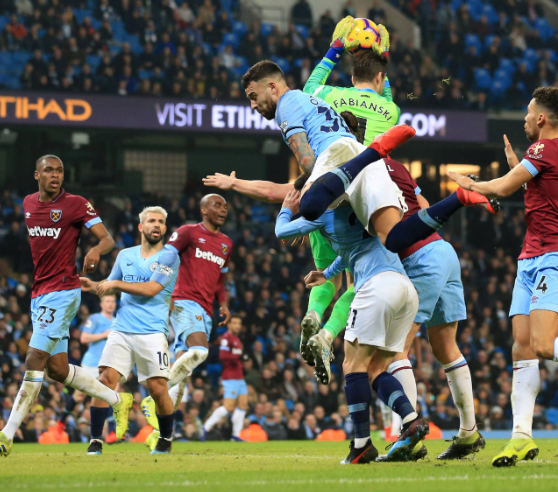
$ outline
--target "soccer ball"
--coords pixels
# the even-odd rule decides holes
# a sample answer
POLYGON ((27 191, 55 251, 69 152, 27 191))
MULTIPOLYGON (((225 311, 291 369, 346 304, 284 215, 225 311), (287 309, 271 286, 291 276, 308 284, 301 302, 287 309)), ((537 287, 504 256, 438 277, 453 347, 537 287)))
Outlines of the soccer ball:
POLYGON ((356 39, 359 41, 359 45, 347 51, 353 54, 361 50, 366 50, 371 49, 374 44, 380 42, 380 34, 377 25, 371 20, 363 18, 356 18, 357 23, 348 35, 347 37, 350 42, 356 39))

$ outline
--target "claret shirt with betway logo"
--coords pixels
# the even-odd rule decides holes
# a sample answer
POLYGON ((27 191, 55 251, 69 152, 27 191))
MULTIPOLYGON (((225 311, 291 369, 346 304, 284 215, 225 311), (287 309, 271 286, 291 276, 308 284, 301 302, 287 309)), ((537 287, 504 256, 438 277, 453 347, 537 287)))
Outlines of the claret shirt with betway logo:
POLYGON ((368 146, 375 136, 384 132, 398 123, 401 112, 400 108, 394 103, 390 86, 387 77, 384 90, 381 95, 371 89, 342 88, 325 85, 330 73, 334 66, 329 60, 323 59, 316 67, 309 78, 303 90, 304 92, 325 100, 338 113, 345 111, 350 111, 358 118, 360 130, 364 138, 364 144, 368 146))
POLYGON ((220 232, 214 233, 206 229, 200 222, 199 224, 187 225, 182 226, 175 231, 165 247, 174 249, 180 254, 180 265, 177 282, 172 296, 173 300, 192 300, 201 305, 211 317, 213 309, 213 300, 216 296, 220 304, 226 300, 224 285, 224 280, 220 276, 228 271, 228 265, 232 250, 233 242, 229 237, 220 232))
POLYGON ((33 285, 32 297, 34 298, 47 293, 80 288, 80 282, 75 261, 76 251, 81 230, 84 225, 89 228, 98 223, 102 222, 92 205, 83 197, 69 194, 62 189, 57 198, 50 202, 39 202, 39 192, 26 196, 24 202, 25 221, 30 239, 31 250, 34 264, 33 285))

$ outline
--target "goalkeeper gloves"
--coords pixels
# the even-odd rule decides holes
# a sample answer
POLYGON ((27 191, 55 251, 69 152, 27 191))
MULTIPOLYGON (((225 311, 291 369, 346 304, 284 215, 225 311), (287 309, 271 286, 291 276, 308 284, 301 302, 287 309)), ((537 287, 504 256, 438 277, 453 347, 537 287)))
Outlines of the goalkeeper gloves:
POLYGON ((389 54, 390 44, 389 34, 387 30, 384 25, 381 24, 377 25, 380 36, 379 42, 373 45, 373 49, 384 58, 387 58, 389 54))
POLYGON ((346 50, 358 45, 358 40, 349 41, 348 36, 356 24, 358 22, 351 16, 347 16, 338 23, 333 34, 330 49, 324 57, 334 64, 336 64, 339 59, 346 50))

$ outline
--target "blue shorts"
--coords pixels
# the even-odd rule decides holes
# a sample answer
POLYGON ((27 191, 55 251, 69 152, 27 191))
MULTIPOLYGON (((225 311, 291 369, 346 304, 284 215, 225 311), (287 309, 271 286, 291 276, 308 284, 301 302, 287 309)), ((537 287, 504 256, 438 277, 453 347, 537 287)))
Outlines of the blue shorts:
POLYGON ((419 298, 419 308, 415 319, 415 323, 425 323, 427 328, 466 319, 466 310, 463 287, 461 279, 461 269, 458 257, 452 246, 447 241, 439 240, 426 245, 402 261, 405 271, 415 287, 419 298))
POLYGON ((529 315, 532 310, 546 310, 558 312, 558 252, 552 252, 532 258, 518 260, 518 269, 514 287, 512 301, 510 309, 510 317, 516 315, 529 315))
POLYGON ((61 353, 66 353, 68 348, 69 330, 70 325, 77 313, 81 302, 81 289, 75 289, 51 292, 37 297, 31 300, 31 310, 33 329, 33 333, 29 346, 48 353, 52 356, 61 353))
POLYGON ((221 380, 224 388, 224 398, 231 399, 235 399, 239 396, 248 394, 246 381, 242 379, 236 380, 221 380))
POLYGON ((205 333, 209 341, 212 328, 212 320, 203 307, 195 301, 189 300, 178 300, 174 302, 174 309, 171 313, 171 323, 176 335, 174 347, 175 354, 179 352, 188 350, 186 343, 187 337, 193 333, 200 332, 205 333))

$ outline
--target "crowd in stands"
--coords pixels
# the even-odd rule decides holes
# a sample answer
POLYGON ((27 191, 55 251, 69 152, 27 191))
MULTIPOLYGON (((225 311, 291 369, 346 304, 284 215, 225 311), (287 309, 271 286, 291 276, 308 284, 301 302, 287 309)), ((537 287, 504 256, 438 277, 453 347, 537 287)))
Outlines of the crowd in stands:
MULTIPOLYGON (((290 13, 290 23, 286 32, 280 32, 276 25, 256 22, 249 26, 239 20, 238 0, 161 0, 149 2, 137 0, 0 0, 0 88, 128 95, 192 98, 235 99, 244 97, 239 82, 240 76, 255 62, 267 58, 275 60, 287 74, 289 87, 302 88, 313 68, 326 52, 337 21, 345 15, 357 15, 352 1, 348 0, 338 12, 327 11, 316 20, 308 0, 297 0, 290 13)), ((545 18, 538 0, 455 0, 444 2, 437 0, 391 0, 394 4, 422 26, 423 46, 419 49, 411 42, 403 44, 379 3, 374 1, 367 17, 389 27, 392 43, 389 72, 398 104, 416 104, 444 109, 521 109, 535 86, 557 84, 558 34, 545 18)), ((350 86, 350 61, 347 57, 331 75, 329 83, 338 86, 350 86)))
MULTIPOLYGON (((234 194, 229 196, 230 210, 224 230, 234 241, 233 255, 226 281, 231 311, 243 317, 244 370, 249 389, 249 404, 246 425, 259 424, 269 439, 314 439, 325 430, 343 431, 350 439, 352 424, 344 398, 342 373, 343 345, 341 337, 336 340, 332 383, 328 386, 316 384, 312 369, 304 364, 298 352, 301 320, 307 307, 308 293, 302 277, 314 267, 309 248, 304 244, 293 247, 281 244, 274 236, 273 225, 279 207, 262 204, 234 194)), ((458 343, 469 364, 473 380, 477 420, 481 429, 511 429, 510 399, 512 371, 511 348, 513 341, 508 315, 517 262, 525 227, 522 209, 506 209, 497 217, 475 210, 467 211, 466 241, 446 235, 460 255, 468 318, 460 323, 458 343)), ((29 311, 33 267, 20 197, 6 189, 0 197, 0 430, 9 414, 24 372, 24 361, 32 330, 29 311)), ((119 250, 138 243, 137 214, 145 205, 162 204, 169 212, 169 234, 182 223, 200 221, 198 205, 204 189, 189 189, 182 200, 170 200, 161 195, 127 198, 124 210, 109 215, 106 202, 91 200, 113 233, 117 247, 100 262, 99 268, 91 277, 96 280, 106 279, 119 250)), ((209 357, 191 378, 188 401, 182 404, 176 418, 177 439, 196 440, 200 438, 201 426, 224 393, 219 381, 221 366, 217 355, 223 328, 213 328, 209 357)), ((410 354, 417 380, 420 412, 443 430, 458 429, 458 413, 452 400, 443 369, 433 357, 423 330, 410 354)), ((67 389, 58 383, 49 382, 44 385, 39 398, 17 435, 18 440, 37 441, 45 431, 54 425, 64 406, 67 389)), ((542 387, 537 404, 534 427, 538 429, 558 427, 558 382, 555 363, 541 363, 542 387)), ((80 342, 80 331, 90 313, 99 311, 99 298, 84 292, 80 310, 70 329, 69 361, 78 365, 86 349, 80 342)), ((72 440, 87 442, 89 430, 89 404, 78 405, 67 422, 66 431, 72 440)), ((124 388, 134 393, 136 403, 131 415, 130 439, 139 439, 146 424, 138 404, 146 393, 132 374, 124 388)), ((209 439, 227 439, 231 428, 225 419, 210 432, 209 439)), ((84 231, 76 259, 79 267, 93 239, 84 231)), ((374 428, 383 429, 381 410, 375 405, 373 415, 374 428)), ((214 327, 218 318, 217 310, 214 314, 214 327)))

